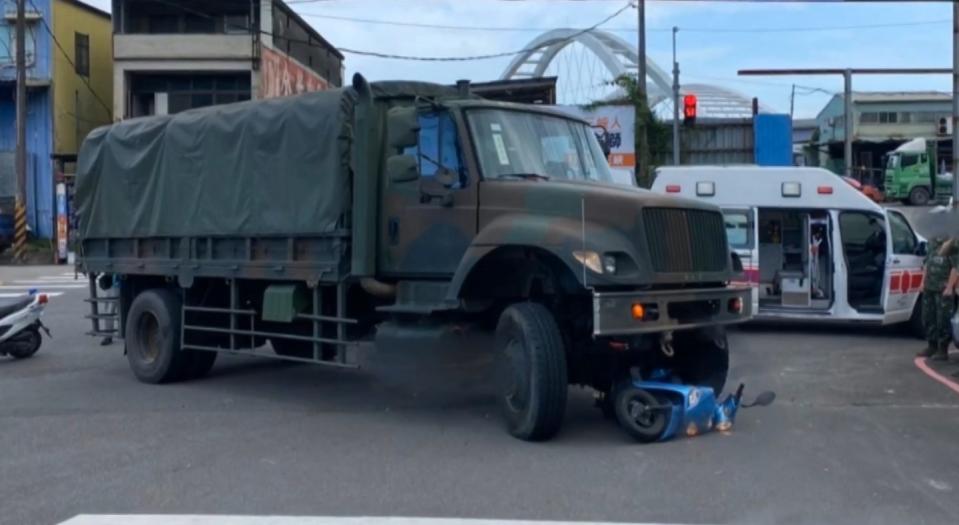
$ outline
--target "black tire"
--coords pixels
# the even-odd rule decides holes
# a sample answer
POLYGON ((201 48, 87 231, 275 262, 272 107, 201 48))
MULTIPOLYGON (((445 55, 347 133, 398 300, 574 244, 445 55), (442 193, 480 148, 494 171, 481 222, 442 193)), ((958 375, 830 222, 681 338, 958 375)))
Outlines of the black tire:
POLYGON ((5 350, 8 354, 16 359, 24 359, 32 357, 40 348, 43 338, 36 327, 29 327, 2 344, 7 347, 5 350))
POLYGON ((930 192, 927 188, 919 186, 915 188, 910 192, 908 200, 909 200, 909 204, 917 206, 924 206, 928 204, 931 197, 930 192))
POLYGON ((199 379, 206 376, 212 368, 218 356, 218 352, 201 350, 187 350, 188 354, 188 361, 185 366, 184 379, 199 379))
POLYGON ((500 316, 496 331, 496 347, 498 352, 500 388, 499 401, 510 434, 522 440, 539 441, 550 439, 560 430, 565 413, 567 398, 567 366, 563 338, 553 315, 545 306, 534 303, 519 303, 506 308, 500 316))
POLYGON ((919 339, 925 339, 926 335, 925 327, 922 315, 922 295, 917 296, 917 300, 910 318, 906 325, 907 330, 909 334, 919 339))
POLYGON ((182 350, 180 342, 181 330, 181 301, 174 292, 164 289, 152 289, 140 293, 134 300, 127 315, 125 337, 127 358, 134 375, 142 382, 154 384, 176 381, 184 377, 191 353, 182 350))
POLYGON ((668 427, 669 419, 671 415, 668 411, 658 410, 649 410, 648 407, 661 404, 656 397, 644 390, 630 386, 617 390, 615 401, 615 411, 617 420, 621 427, 631 436, 638 441, 645 443, 655 442, 660 439, 668 427))
POLYGON ((675 353, 672 362, 672 369, 684 384, 711 387, 717 396, 721 394, 726 382, 729 368, 729 351, 726 330, 722 327, 718 326, 702 329, 677 332, 674 336, 673 346, 675 353))

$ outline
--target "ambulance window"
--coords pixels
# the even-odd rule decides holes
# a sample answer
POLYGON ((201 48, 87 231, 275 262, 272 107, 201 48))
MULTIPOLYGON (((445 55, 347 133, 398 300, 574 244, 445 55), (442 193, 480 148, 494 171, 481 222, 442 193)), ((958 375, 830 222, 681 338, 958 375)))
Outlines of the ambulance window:
POLYGON ((752 244, 753 230, 750 212, 746 211, 724 211, 725 226, 730 247, 736 249, 748 249, 752 248, 752 244))
POLYGON ((917 251, 917 240, 910 226, 903 216, 895 212, 889 212, 888 214, 890 221, 891 233, 893 245, 893 252, 896 254, 915 254, 917 251))

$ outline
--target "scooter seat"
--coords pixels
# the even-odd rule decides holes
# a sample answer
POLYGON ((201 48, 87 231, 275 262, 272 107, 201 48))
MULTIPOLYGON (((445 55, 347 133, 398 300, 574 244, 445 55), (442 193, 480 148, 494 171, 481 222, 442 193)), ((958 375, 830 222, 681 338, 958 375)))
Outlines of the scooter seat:
POLYGON ((26 296, 5 300, 0 298, 0 319, 8 316, 16 312, 25 308, 34 301, 34 297, 27 295, 26 296))

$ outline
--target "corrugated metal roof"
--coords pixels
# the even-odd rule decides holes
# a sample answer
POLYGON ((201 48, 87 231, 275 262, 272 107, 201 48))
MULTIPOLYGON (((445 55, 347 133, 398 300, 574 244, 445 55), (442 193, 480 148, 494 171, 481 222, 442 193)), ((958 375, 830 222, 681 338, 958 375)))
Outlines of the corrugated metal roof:
MULTIPOLYGON (((935 91, 903 91, 901 92, 853 92, 853 102, 885 102, 924 101, 950 101, 952 96, 950 93, 935 91)), ((836 95, 840 97, 843 95, 836 95)))

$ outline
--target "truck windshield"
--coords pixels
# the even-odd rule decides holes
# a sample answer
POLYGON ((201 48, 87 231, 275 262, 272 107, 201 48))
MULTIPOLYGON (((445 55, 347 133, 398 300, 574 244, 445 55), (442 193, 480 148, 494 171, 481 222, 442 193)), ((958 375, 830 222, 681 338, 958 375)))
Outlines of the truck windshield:
POLYGON ((529 112, 493 109, 481 109, 468 112, 468 117, 483 175, 487 178, 539 177, 557 179, 587 180, 613 183, 613 178, 605 158, 592 130, 584 124, 571 119, 529 112))

